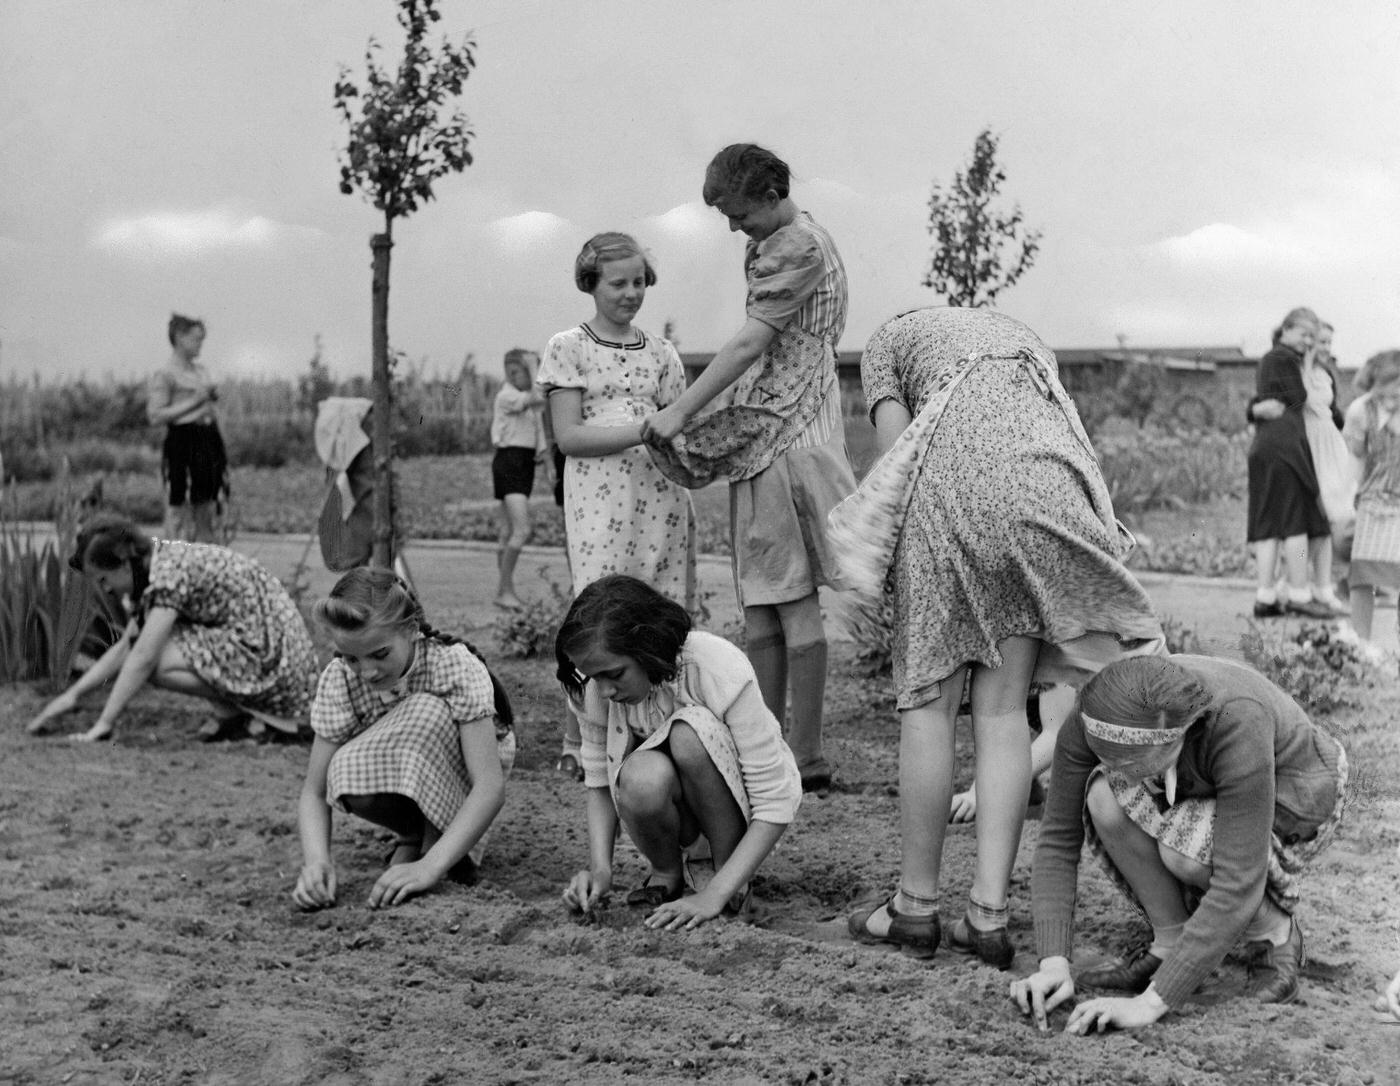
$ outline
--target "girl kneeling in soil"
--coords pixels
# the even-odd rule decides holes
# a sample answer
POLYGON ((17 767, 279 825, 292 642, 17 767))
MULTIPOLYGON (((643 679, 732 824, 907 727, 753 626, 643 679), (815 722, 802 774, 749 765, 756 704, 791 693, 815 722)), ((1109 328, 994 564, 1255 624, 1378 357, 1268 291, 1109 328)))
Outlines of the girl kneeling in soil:
POLYGON ((1078 709, 1060 731, 1049 793, 1033 862, 1032 903, 1040 962, 1038 972, 1011 985, 1011 997, 1045 1029, 1047 1012, 1072 997, 1078 986, 1138 993, 1132 997, 1098 998, 1079 1003, 1069 1016, 1067 1032, 1147 1026, 1186 1001, 1239 940, 1247 942, 1250 992, 1262 1003, 1287 1003, 1296 998, 1305 950, 1294 912, 1301 870, 1330 842, 1342 815, 1347 768, 1343 747, 1315 725, 1288 695, 1245 664, 1199 656, 1178 656, 1124 660, 1110 665, 1083 688, 1078 709), (1117 885, 1141 908, 1151 926, 1151 939, 1116 959, 1071 976, 1069 962, 1079 856, 1085 837, 1117 885))
POLYGON ((244 732, 261 737, 270 728, 295 735, 303 725, 315 685, 316 656, 306 626, 293 600, 275 577, 255 560, 214 544, 191 544, 149 538, 127 519, 109 514, 96 517, 78 533, 70 563, 130 616, 126 632, 78 681, 48 704, 27 726, 29 734, 41 734, 55 718, 77 708, 81 696, 116 678, 99 717, 78 741, 110 740, 121 713, 145 683, 208 700, 214 715, 198 733, 203 740, 226 738, 244 732))
POLYGON ((369 906, 395 905, 436 885, 444 877, 474 883, 489 827, 504 803, 505 776, 514 762, 513 716, 507 696, 471 646, 428 627, 417 598, 391 570, 359 567, 346 573, 314 611, 335 644, 336 656, 322 674, 310 715, 314 739, 298 807, 303 866, 292 898, 305 910, 334 905, 338 883, 330 852, 332 804, 397 833, 398 842, 368 898, 369 906))
POLYGON ((576 874, 562 895, 569 907, 587 912, 611 890, 614 841, 619 818, 652 868, 645 884, 627 895, 627 904, 652 910, 645 923, 651 928, 693 929, 722 913, 734 915, 744 908, 749 881, 795 816, 803 793, 794 756, 783 740, 780 725, 763 700, 752 667, 741 650, 721 637, 695 630, 685 609, 634 577, 612 574, 585 587, 569 610, 555 642, 559 678, 581 721, 591 867, 576 874), (715 868, 714 877, 702 891, 686 897, 685 850, 702 834, 708 839, 715 868))

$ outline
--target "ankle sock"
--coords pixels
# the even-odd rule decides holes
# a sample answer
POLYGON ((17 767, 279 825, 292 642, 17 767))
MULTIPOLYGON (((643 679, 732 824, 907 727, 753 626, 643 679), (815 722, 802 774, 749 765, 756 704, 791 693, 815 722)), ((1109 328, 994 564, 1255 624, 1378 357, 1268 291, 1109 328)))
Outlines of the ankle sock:
POLYGON ((1292 924, 1292 917, 1266 898, 1244 931, 1242 938, 1247 942, 1267 941, 1275 946, 1281 946, 1286 943, 1291 932, 1292 924))
POLYGON ((1278 593, 1273 589, 1268 589, 1260 588, 1256 590, 1256 602, 1267 605, 1277 603, 1278 593))
POLYGON ((1152 941, 1149 952, 1160 960, 1165 960, 1179 944, 1184 928, 1184 922, 1169 926, 1153 928, 1152 941))
POLYGON ((1313 597, 1312 593, 1310 589, 1297 589, 1289 588, 1288 593, 1289 601, 1295 604, 1304 604, 1312 601, 1313 597))
POLYGON ((937 896, 928 897, 912 893, 901 886, 897 892, 893 901, 894 908, 902 915, 919 917, 932 915, 937 912, 938 900, 937 896))
POLYGON ((972 926, 984 931, 1007 927, 1009 920, 1009 904, 998 907, 989 906, 970 896, 967 912, 968 921, 972 926))

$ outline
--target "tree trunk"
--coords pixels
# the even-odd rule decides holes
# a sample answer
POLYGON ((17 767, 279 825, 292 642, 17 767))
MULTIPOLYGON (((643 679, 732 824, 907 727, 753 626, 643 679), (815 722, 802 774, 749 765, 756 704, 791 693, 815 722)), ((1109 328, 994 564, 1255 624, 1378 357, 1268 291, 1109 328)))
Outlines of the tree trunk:
POLYGON ((373 392, 372 437, 373 475, 374 480, 372 564, 384 568, 393 569, 397 541, 395 528, 393 484, 392 417, 392 389, 389 353, 388 318, 391 236, 388 232, 372 236, 373 269, 372 284, 372 388, 373 392))

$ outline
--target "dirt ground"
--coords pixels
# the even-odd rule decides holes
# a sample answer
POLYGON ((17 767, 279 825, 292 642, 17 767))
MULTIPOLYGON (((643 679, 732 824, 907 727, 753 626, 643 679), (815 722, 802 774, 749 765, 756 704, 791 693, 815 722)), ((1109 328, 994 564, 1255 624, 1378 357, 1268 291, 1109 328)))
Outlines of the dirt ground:
MULTIPOLYGON (((1242 998, 1243 965, 1227 960, 1186 1010, 1143 1032, 1084 1038, 1035 1031, 1005 997, 1009 978, 1034 968, 1028 879, 1037 823, 1028 823, 1013 883, 1012 930, 1019 951, 1010 975, 941 952, 929 963, 847 941, 843 921, 849 905, 891 885, 897 868, 896 722, 883 686, 852 679, 835 660, 827 726, 840 789, 809 801, 756 882, 753 916, 682 935, 651 933, 618 901, 587 926, 566 914, 558 893, 587 855, 580 788, 554 775, 558 704, 533 663, 500 664, 519 711, 521 752, 477 887, 450 886, 391 910, 372 912, 363 903, 387 850, 369 825, 338 817, 334 838, 342 890, 337 908, 301 914, 289 899, 299 865, 294 808, 307 748, 246 742, 204 746, 193 741, 199 706, 169 695, 142 694, 114 743, 92 747, 24 737, 21 724, 42 702, 37 688, 0 687, 0 1081, 16 1083, 404 1084, 637 1083, 1400 1083, 1400 1026, 1371 1010, 1372 997, 1400 964, 1399 692, 1388 682, 1369 693, 1366 707, 1333 720, 1365 782, 1337 842, 1313 870, 1299 914, 1311 955, 1299 1003, 1265 1008, 1242 998)), ((1078 913, 1079 962, 1112 952, 1135 932, 1137 922, 1103 877, 1086 865, 1078 913)), ((427 599, 479 616, 482 551, 423 552, 410 558, 427 599)), ((1148 589, 1226 649, 1245 589, 1165 581, 1148 589)), ((944 920, 958 914, 970 876, 974 831, 953 830, 945 860, 944 920)), ((635 851, 619 843, 618 882, 634 886, 645 873, 635 851)), ((290 543, 266 544, 259 553, 280 574, 290 543)), ((970 777, 970 751, 960 748, 959 779, 970 777)), ((725 588, 725 568, 714 563, 706 579, 725 588)))

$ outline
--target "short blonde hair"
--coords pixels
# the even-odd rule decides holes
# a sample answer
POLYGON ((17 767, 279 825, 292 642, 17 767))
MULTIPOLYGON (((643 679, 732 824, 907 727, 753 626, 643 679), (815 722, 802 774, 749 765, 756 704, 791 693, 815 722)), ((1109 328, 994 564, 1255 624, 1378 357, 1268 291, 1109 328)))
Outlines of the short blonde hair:
POLYGON ((657 278, 650 256, 631 235, 619 232, 605 232, 593 236, 583 246, 575 261, 574 278, 576 285, 580 291, 591 294, 596 290, 599 280, 599 266, 604 263, 636 256, 642 257, 644 265, 645 283, 649 287, 656 283, 657 278))

